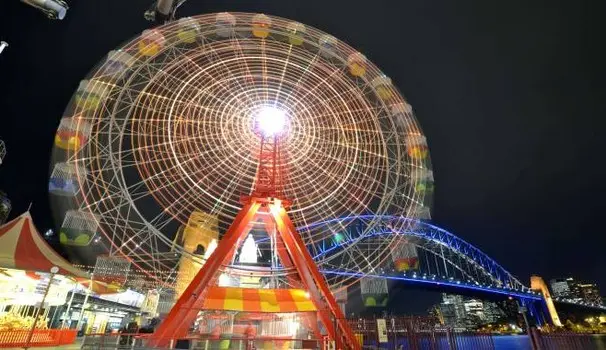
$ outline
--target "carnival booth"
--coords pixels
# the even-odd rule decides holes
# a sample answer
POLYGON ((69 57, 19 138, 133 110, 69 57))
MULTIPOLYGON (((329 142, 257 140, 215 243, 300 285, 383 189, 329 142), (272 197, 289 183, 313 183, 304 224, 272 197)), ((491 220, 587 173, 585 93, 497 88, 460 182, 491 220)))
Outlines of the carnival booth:
POLYGON ((0 227, 0 348, 26 346, 28 337, 32 334, 29 345, 51 347, 74 342, 78 331, 82 333, 101 332, 119 328, 123 323, 133 320, 139 315, 146 296, 125 287, 124 282, 129 269, 119 258, 100 256, 94 269, 95 274, 93 280, 90 274, 74 266, 54 251, 38 232, 33 223, 31 213, 27 212, 0 227))
POLYGON ((74 267, 51 248, 38 232, 33 223, 30 213, 27 212, 0 227, 0 347, 24 346, 30 337, 29 345, 44 346, 54 346, 71 343, 75 340, 76 330, 49 330, 48 326, 57 315, 58 308, 64 304, 69 291, 73 289, 78 278, 89 279, 88 273, 74 267))

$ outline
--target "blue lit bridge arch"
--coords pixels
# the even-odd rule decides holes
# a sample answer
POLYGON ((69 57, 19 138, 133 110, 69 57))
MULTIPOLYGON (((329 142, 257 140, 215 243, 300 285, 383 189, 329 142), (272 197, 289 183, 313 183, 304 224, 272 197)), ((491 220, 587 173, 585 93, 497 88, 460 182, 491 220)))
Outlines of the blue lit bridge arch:
POLYGON ((506 295, 523 299, 542 300, 542 295, 526 286, 494 260, 474 246, 444 229, 419 220, 396 216, 363 215, 339 218, 312 224, 299 228, 302 234, 312 234, 317 230, 331 230, 335 235, 307 247, 319 263, 319 267, 327 277, 333 276, 354 277, 376 277, 456 288, 506 295), (407 245, 412 248, 417 256, 418 265, 403 271, 397 269, 392 258, 394 249, 400 249, 407 245), (360 263, 352 264, 350 260, 354 259, 360 263))

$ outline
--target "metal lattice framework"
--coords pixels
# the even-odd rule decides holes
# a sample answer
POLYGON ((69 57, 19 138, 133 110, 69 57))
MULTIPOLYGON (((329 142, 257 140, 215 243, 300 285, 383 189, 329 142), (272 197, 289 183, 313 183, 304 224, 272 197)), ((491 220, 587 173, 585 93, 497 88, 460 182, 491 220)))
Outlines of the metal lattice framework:
POLYGON ((319 262, 332 261, 319 266, 326 275, 343 276, 372 276, 432 283, 436 284, 458 286, 465 288, 483 289, 504 294, 513 293, 536 294, 495 261, 477 248, 446 230, 419 220, 396 216, 362 216, 338 218, 310 225, 306 229, 313 230, 322 227, 329 227, 337 233, 336 227, 345 227, 338 233, 344 237, 339 241, 322 242, 311 249, 321 252, 316 257, 319 262), (382 264, 378 266, 360 261, 354 269, 339 263, 340 256, 347 260, 347 246, 353 242, 362 250, 366 248, 368 252, 381 252, 382 264), (405 271, 397 271, 394 265, 392 250, 394 237, 415 248, 418 265, 411 267, 407 267, 405 271), (368 222, 373 222, 371 230, 366 229, 368 222), (334 257, 332 259, 321 258, 325 255, 334 257))
MULTIPOLYGON (((226 226, 241 208, 240 197, 251 193, 257 172, 259 140, 252 129, 253 116, 267 105, 283 110, 288 119, 288 131, 282 143, 284 196, 292 202, 288 214, 297 226, 303 228, 309 223, 350 214, 390 214, 425 218, 429 216, 432 180, 427 144, 410 106, 386 76, 361 53, 330 35, 299 23, 275 17, 242 13, 222 13, 188 18, 146 31, 109 55, 80 85, 65 113, 56 138, 55 160, 83 170, 86 174, 76 174, 81 189, 71 198, 55 198, 64 202, 56 208, 69 208, 94 214, 108 254, 126 256, 133 264, 133 269, 146 272, 152 278, 169 275, 183 250, 171 241, 179 226, 185 224, 194 211, 203 211, 220 219, 221 225, 226 226)), ((368 266, 380 266, 383 254, 367 254, 367 249, 351 242, 339 264, 354 270, 362 259, 368 266)), ((333 237, 334 232, 327 228, 299 232, 310 249, 333 237)), ((278 265, 257 273, 284 276, 292 272, 278 265)), ((333 256, 322 256, 314 249, 319 264, 333 264, 333 256)), ((358 278, 338 277, 328 283, 351 284, 358 278)), ((260 241, 260 251, 271 251, 271 244, 260 241)), ((245 269, 232 263, 230 270, 245 269)), ((396 236, 391 245, 400 243, 396 236)), ((372 219, 365 230, 372 229, 372 219)))

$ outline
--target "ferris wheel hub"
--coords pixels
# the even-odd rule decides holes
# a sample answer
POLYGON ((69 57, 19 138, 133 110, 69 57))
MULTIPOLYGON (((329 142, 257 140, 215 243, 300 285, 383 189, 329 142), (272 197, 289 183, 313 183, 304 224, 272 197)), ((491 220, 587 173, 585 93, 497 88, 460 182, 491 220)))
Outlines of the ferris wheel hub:
POLYGON ((261 107, 255 116, 255 127, 263 136, 267 137, 276 136, 283 133, 286 129, 287 119, 286 112, 278 107, 267 105, 261 107))

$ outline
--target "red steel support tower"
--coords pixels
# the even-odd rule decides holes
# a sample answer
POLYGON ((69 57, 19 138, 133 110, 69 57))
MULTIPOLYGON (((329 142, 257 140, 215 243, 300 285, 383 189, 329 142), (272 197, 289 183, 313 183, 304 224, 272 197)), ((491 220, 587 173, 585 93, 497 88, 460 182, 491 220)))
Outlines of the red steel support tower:
MULTIPOLYGON (((216 284, 222 266, 227 265, 232 260, 237 248, 246 237, 253 221, 260 214, 264 214, 266 224, 276 228, 276 244, 278 257, 286 268, 294 267, 298 275, 298 279, 294 277, 308 292, 317 309, 317 315, 327 331, 329 337, 337 342, 338 348, 359 349, 360 345, 357 341, 332 293, 286 211, 289 203, 283 196, 284 163, 280 153, 281 133, 286 121, 283 112, 273 107, 267 107, 259 112, 259 117, 255 119, 255 131, 260 138, 259 162, 254 190, 251 195, 242 198, 243 207, 235 218, 216 248, 178 300, 166 318, 151 337, 149 346, 166 346, 174 339, 185 338, 203 304, 208 288, 216 284)), ((319 336, 319 330, 314 317, 308 317, 308 322, 312 330, 319 336)))

